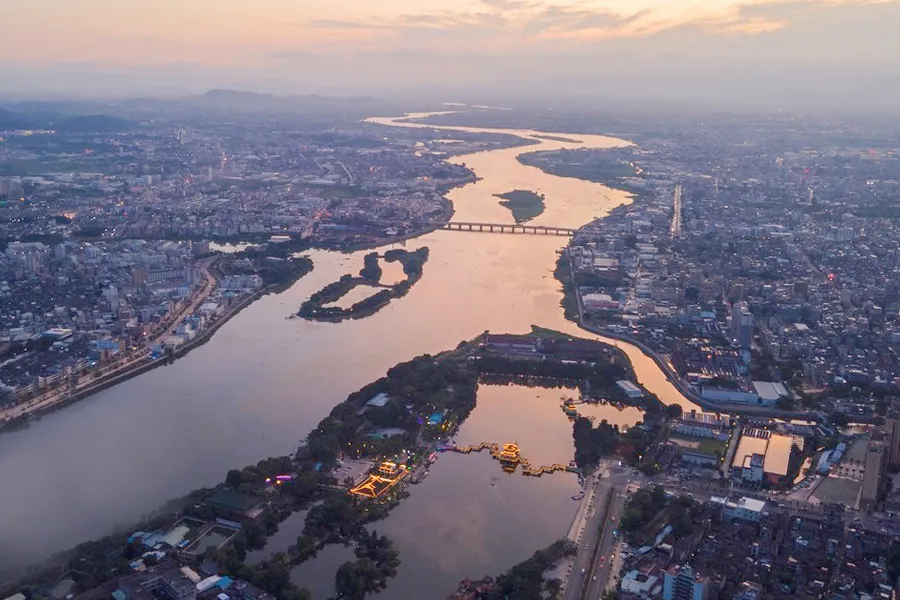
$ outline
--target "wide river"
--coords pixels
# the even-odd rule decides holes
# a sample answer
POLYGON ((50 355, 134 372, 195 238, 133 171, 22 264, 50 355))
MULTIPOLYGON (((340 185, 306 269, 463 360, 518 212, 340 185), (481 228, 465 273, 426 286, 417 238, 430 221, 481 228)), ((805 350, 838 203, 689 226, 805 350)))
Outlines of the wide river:
MULTIPOLYGON (((316 269, 283 294, 266 296, 240 313, 206 344, 169 366, 161 367, 48 416, 24 430, 0 436, 0 567, 24 565, 85 540, 98 538, 131 523, 172 497, 222 481, 228 469, 292 451, 309 430, 348 394, 382 375, 393 365, 424 353, 437 353, 485 331, 526 333, 533 324, 594 338, 563 318, 560 287, 552 274, 558 252, 568 240, 562 237, 437 231, 407 243, 409 248, 428 246, 431 252, 424 276, 409 293, 372 317, 332 324, 288 318, 310 294, 343 274, 359 270, 364 252, 349 255, 320 251, 310 252, 316 269)), ((448 193, 458 221, 513 223, 511 214, 492 195, 519 189, 532 190, 546 195, 546 211, 532 223, 575 228, 630 200, 628 194, 591 182, 552 176, 519 163, 515 157, 524 152, 582 147, 609 148, 628 144, 610 137, 563 134, 577 143, 537 139, 534 131, 458 129, 513 134, 538 142, 528 147, 490 151, 452 158, 467 165, 482 179, 448 193)), ((690 404, 647 356, 633 346, 617 343, 631 359, 640 383, 667 403, 690 404)), ((450 477, 463 478, 465 456, 462 461, 449 460, 419 487, 427 491, 443 469, 450 477)), ((502 562, 508 566, 536 549, 519 547, 502 562)), ((565 536, 567 514, 551 538, 565 536)), ((447 545, 442 547, 448 561, 461 549, 447 545)), ((386 125, 416 127, 387 119, 371 120, 386 125)), ((417 531, 414 523, 407 524, 411 538, 417 531)), ((520 488, 524 480, 503 484, 520 488)), ((493 515, 483 514, 481 522, 491 522, 493 515)), ((473 464, 491 462, 472 457, 473 464)), ((479 576, 492 571, 461 574, 479 576)))

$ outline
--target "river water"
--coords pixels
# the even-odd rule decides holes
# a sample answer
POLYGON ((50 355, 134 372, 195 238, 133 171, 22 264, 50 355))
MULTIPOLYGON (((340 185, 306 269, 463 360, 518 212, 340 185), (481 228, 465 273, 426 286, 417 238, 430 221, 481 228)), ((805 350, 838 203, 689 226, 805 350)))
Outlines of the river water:
MULTIPOLYGON (((332 324, 288 318, 310 294, 345 274, 359 272, 365 252, 347 255, 321 251, 310 252, 316 270, 282 294, 266 296, 240 313, 207 343, 171 365, 162 367, 45 417, 26 430, 0 435, 0 565, 7 567, 29 563, 83 541, 98 538, 132 522, 172 497, 222 481, 228 469, 292 451, 309 430, 348 394, 384 374, 392 365, 424 353, 437 353, 485 331, 524 333, 534 324, 593 338, 562 317, 560 287, 551 274, 564 237, 437 231, 406 243, 410 250, 426 245, 432 250, 422 279, 404 296, 369 318, 332 324)), ((547 209, 532 224, 577 227, 630 200, 627 194, 590 182, 552 176, 517 162, 516 156, 524 152, 581 147, 609 148, 627 143, 602 136, 576 136, 580 144, 537 139, 528 131, 484 130, 526 136, 538 143, 529 147, 483 152, 451 159, 470 166, 482 180, 449 192, 457 221, 512 223, 512 216, 493 195, 521 188, 545 194, 547 209)), ((630 345, 618 343, 632 361, 640 382, 665 402, 690 405, 649 358, 630 345)), ((477 457, 459 457, 462 461, 445 460, 441 469, 460 473, 443 479, 437 469, 421 488, 462 475, 477 457)), ((533 550, 520 547, 503 562, 508 565, 533 550)), ((467 550, 449 545, 442 547, 447 560, 467 550)), ((535 482, 519 478, 517 486, 535 482)))

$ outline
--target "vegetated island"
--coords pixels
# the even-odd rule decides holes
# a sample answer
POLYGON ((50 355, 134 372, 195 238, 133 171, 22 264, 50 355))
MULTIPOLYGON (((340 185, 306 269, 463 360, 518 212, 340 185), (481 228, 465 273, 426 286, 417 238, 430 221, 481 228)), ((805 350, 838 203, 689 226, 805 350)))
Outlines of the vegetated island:
MULTIPOLYGON (((45 567, 33 571, 0 593, 32 593, 57 583, 61 567, 77 574, 73 593, 80 594, 129 578, 152 577, 158 571, 171 572, 185 566, 248 582, 282 600, 309 600, 310 594, 290 580, 291 568, 313 557, 328 544, 356 544, 355 559, 341 565, 334 580, 337 597, 355 600, 385 588, 401 562, 392 541, 367 529, 367 525, 388 515, 409 493, 409 484, 419 483, 437 452, 451 439, 476 405, 478 382, 502 383, 552 388, 577 386, 595 398, 617 398, 617 379, 635 380, 628 358, 617 347, 538 329, 525 336, 485 334, 438 355, 424 355, 393 367, 381 378, 352 393, 310 432, 294 455, 269 458, 240 470, 229 470, 224 481, 214 487, 199 489, 170 503, 131 528, 53 556, 45 567), (287 516, 306 509, 304 528, 294 544, 257 564, 247 563, 248 550, 261 550, 287 516), (217 546, 204 546, 205 535, 215 531, 228 539, 217 546), (368 467, 356 481, 348 479, 344 467, 368 467), (522 345, 529 343, 535 352, 523 354, 522 345)), ((573 425, 577 467, 581 472, 592 470, 601 454, 612 453, 634 465, 653 458, 648 446, 669 413, 656 398, 647 393, 640 403, 647 412, 646 424, 623 431, 603 421, 595 427, 588 419, 576 418, 573 425)), ((542 586, 535 574, 571 551, 571 545, 561 542, 541 551, 496 580, 490 599, 522 591, 526 599, 542 586)))
POLYGON ((575 143, 579 144, 584 143, 580 140, 574 139, 561 136, 542 134, 539 134, 530 136, 531 137, 543 140, 560 142, 567 143, 575 143))
POLYGON ((567 539, 560 539, 546 548, 537 551, 529 558, 511 568, 497 578, 489 576, 479 580, 464 580, 451 598, 475 597, 481 600, 503 600, 508 598, 519 600, 541 600, 545 598, 559 598, 562 591, 562 581, 556 578, 544 579, 544 573, 565 556, 574 556, 577 552, 577 545, 567 539))
POLYGON ((532 191, 524 190, 516 190, 502 194, 495 194, 495 197, 501 198, 500 204, 511 211, 517 224, 526 222, 538 216, 543 213, 545 208, 544 195, 532 191))
POLYGON ((357 319, 372 315, 388 304, 392 299, 404 296, 421 277, 423 273, 423 267, 429 256, 428 247, 423 247, 411 252, 401 249, 388 250, 383 255, 373 252, 366 255, 364 259, 364 266, 357 277, 348 274, 343 276, 337 281, 329 284, 314 294, 302 304, 297 314, 305 319, 318 321, 339 322, 345 319, 357 319), (379 263, 380 259, 390 262, 400 262, 407 279, 390 286, 378 283, 383 273, 379 263), (364 286, 381 289, 372 295, 354 304, 349 308, 328 305, 338 301, 357 286, 364 286))
POLYGON ((608 187, 630 193, 639 197, 653 193, 652 189, 643 185, 646 174, 640 167, 635 166, 632 153, 634 149, 626 148, 616 149, 569 149, 542 151, 521 154, 516 158, 522 164, 538 168, 551 175, 575 178, 600 183, 608 187))

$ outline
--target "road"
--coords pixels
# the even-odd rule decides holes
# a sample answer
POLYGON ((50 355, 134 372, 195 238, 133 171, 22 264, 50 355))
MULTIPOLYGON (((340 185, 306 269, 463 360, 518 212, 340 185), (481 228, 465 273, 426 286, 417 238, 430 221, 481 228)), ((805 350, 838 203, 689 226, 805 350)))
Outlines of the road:
POLYGON ((600 597, 589 595, 598 588, 602 594, 603 587, 597 587, 609 577, 609 556, 615 539, 612 533, 616 528, 626 497, 624 489, 632 479, 630 469, 610 465, 604 472, 604 477, 597 483, 593 511, 587 520, 564 594, 563 600, 592 600, 600 597))
POLYGON ((617 529, 627 498, 623 490, 616 489, 613 494, 612 502, 603 527, 596 556, 592 568, 585 580, 587 585, 583 600, 599 600, 602 596, 604 591, 609 588, 611 575, 616 575, 612 571, 613 561, 613 548, 616 542, 616 537, 613 532, 617 529))
POLYGON ((673 197, 673 213, 670 230, 671 237, 674 238, 680 236, 682 227, 683 199, 683 188, 681 184, 675 186, 673 197))
POLYGON ((591 576, 592 565, 598 540, 598 534, 602 531, 611 489, 610 483, 600 483, 598 487, 593 512, 588 520, 578 548, 564 596, 562 600, 582 600, 584 596, 585 583, 591 576))
POLYGON ((202 287, 191 295, 187 304, 182 310, 172 316, 163 331, 151 339, 144 342, 139 349, 114 363, 103 366, 80 377, 74 387, 66 383, 62 383, 27 401, 4 410, 0 410, 0 422, 46 409, 66 399, 72 394, 112 378, 120 376, 132 369, 145 364, 149 358, 151 348, 163 342, 166 337, 173 334, 185 317, 195 313, 198 308, 210 295, 216 286, 216 279, 210 272, 210 268, 216 258, 212 257, 198 262, 204 282, 202 287))

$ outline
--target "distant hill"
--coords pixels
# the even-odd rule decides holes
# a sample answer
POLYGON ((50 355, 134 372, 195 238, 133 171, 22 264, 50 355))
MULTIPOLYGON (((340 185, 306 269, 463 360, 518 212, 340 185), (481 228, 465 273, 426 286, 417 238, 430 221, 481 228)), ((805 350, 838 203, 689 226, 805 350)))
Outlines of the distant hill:
POLYGON ((185 99, 186 103, 207 107, 234 110, 334 113, 340 112, 374 114, 372 111, 390 110, 391 105, 384 100, 369 96, 347 97, 308 95, 303 96, 299 95, 281 96, 268 93, 261 93, 224 89, 212 89, 202 95, 185 99))

